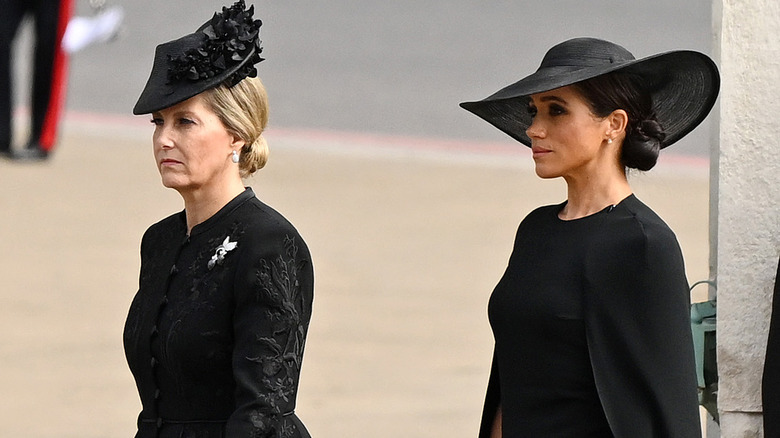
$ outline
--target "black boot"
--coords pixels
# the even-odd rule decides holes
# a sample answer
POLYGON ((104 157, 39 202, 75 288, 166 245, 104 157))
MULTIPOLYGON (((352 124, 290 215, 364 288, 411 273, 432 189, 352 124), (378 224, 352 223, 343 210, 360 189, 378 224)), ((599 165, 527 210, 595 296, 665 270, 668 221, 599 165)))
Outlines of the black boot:
POLYGON ((42 161, 48 159, 48 152, 44 149, 36 142, 30 142, 24 149, 16 151, 11 151, 10 158, 15 161, 26 161, 30 162, 35 161, 42 161))

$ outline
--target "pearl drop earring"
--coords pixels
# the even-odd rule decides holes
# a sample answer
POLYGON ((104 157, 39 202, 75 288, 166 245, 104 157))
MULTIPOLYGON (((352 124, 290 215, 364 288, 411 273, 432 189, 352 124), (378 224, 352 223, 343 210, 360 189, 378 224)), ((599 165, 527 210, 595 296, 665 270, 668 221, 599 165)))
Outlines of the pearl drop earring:
POLYGON ((233 163, 239 163, 240 159, 239 155, 236 150, 233 150, 231 159, 233 163))

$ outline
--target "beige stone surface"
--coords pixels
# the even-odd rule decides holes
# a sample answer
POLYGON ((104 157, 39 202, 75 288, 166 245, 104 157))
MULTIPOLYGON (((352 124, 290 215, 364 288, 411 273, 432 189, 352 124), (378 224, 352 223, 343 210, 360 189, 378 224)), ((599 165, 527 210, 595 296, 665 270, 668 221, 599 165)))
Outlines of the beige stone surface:
MULTIPOLYGON (((522 147, 443 150, 440 143, 405 141, 270 131, 271 158, 267 168, 249 182, 260 198, 278 209, 295 224, 310 246, 316 269, 316 294, 297 411, 316 438, 370 437, 375 438, 476 437, 493 340, 486 317, 487 298, 504 269, 519 220, 536 206, 559 202, 565 198, 564 182, 538 180, 522 147)), ((150 126, 126 119, 91 121, 69 117, 57 154, 48 163, 23 165, 0 160, 0 437, 65 438, 131 437, 140 404, 123 355, 121 336, 125 315, 137 285, 139 239, 148 225, 182 208, 179 195, 160 186, 150 151, 150 126)), ((681 241, 691 282, 708 276, 708 168, 699 160, 667 159, 653 172, 632 178, 636 194, 669 222, 681 241)), ((707 295, 703 287, 696 299, 707 295)))
POLYGON ((780 101, 776 98, 780 93, 780 42, 780 3, 774 0, 725 1, 712 3, 717 6, 715 18, 717 52, 721 69, 722 85, 720 94, 717 199, 717 225, 718 329, 719 409, 722 413, 721 432, 724 437, 745 437, 762 436, 762 379, 772 304, 774 283, 780 249, 780 171, 780 156, 777 152, 780 125, 764 115, 780 111, 780 101))

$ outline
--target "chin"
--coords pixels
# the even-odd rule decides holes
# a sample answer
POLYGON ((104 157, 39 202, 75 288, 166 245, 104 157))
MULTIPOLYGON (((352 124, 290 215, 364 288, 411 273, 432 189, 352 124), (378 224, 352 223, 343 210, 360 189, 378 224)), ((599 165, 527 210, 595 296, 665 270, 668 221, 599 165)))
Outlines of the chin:
POLYGON ((537 165, 535 168, 535 172, 537 176, 543 179, 552 179, 561 176, 559 173, 551 171, 550 169, 546 169, 537 165))
POLYGON ((162 185, 167 188, 175 189, 178 190, 186 185, 184 182, 177 178, 166 177, 164 174, 161 178, 162 185))

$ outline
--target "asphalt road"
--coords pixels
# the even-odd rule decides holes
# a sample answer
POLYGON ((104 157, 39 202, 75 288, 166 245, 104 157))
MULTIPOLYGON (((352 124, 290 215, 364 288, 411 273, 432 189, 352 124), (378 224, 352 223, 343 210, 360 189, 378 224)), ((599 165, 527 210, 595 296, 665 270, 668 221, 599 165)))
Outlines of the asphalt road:
MULTIPOLYGON (((259 16, 263 19, 262 36, 267 60, 258 69, 269 90, 272 105, 271 126, 466 140, 513 141, 456 105, 461 101, 481 98, 535 70, 545 51, 556 43, 575 36, 595 36, 619 42, 640 57, 663 51, 686 48, 712 53, 711 0, 661 0, 650 2, 555 0, 529 2, 516 0, 398 0, 393 2, 373 0, 334 0, 326 1, 254 1, 259 16)), ((217 0, 108 0, 108 5, 119 4, 126 9, 125 27, 119 39, 109 44, 90 47, 71 58, 68 109, 86 112, 128 114, 147 79, 156 45, 193 31, 224 4, 217 0)), ((675 153, 707 155, 709 133, 709 121, 676 147, 675 153)), ((87 0, 78 0, 78 14, 90 14, 87 0)))

